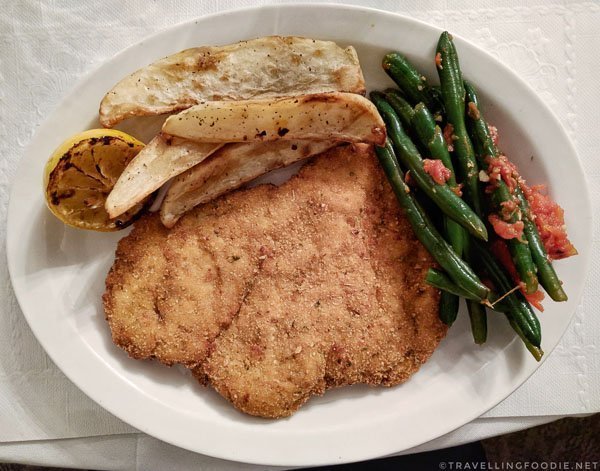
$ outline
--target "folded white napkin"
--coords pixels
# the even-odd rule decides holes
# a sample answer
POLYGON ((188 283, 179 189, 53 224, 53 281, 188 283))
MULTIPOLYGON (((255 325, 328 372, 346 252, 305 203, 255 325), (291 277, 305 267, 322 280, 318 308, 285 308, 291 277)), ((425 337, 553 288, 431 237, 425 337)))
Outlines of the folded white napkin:
MULTIPOLYGON (((13 2, 0 9, 0 119, 0 219, 5 222, 9 190, 20 158, 37 127, 82 76, 123 48, 162 28, 219 10, 268 3, 257 1, 200 2, 181 0, 169 4, 139 0, 111 0, 97 3, 57 2, 13 2)), ((549 103, 575 142, 589 179, 595 213, 600 203, 600 146, 597 138, 600 95, 597 91, 597 78, 600 74, 597 45, 600 41, 600 5, 595 2, 562 1, 558 6, 542 0, 505 0, 499 8, 490 1, 465 0, 453 2, 451 8, 440 10, 438 1, 404 1, 399 12, 446 28, 484 47, 518 72, 549 103)), ((106 412, 83 394, 53 365, 32 335, 16 303, 5 264, 0 264, 0 441, 5 442, 127 433, 134 430, 106 412)), ((560 345, 527 383, 486 415, 492 417, 560 415, 600 411, 600 356, 595 345, 600 335, 600 318, 596 315, 598 295, 594 288, 600 283, 600 250, 596 243, 592 257, 592 271, 586 285, 584 297, 573 323, 560 345)), ((385 9, 398 9, 396 2, 363 1, 354 3, 385 9)), ((4 259, 6 227, 4 222, 0 227, 0 259, 4 259)))

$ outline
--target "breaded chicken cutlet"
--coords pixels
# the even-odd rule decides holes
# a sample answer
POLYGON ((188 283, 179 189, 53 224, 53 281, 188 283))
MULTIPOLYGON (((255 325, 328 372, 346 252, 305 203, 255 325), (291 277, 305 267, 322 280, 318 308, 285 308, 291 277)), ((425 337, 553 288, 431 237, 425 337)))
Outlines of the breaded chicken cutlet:
POLYGON ((146 216, 136 223, 132 233, 119 242, 115 262, 107 278, 104 305, 114 342, 135 358, 154 358, 166 364, 180 363, 193 370, 195 377, 211 385, 243 413, 272 418, 289 416, 314 394, 321 394, 328 388, 357 383, 390 386, 405 382, 428 359, 447 331, 438 318, 439 292, 423 282, 427 269, 433 265, 432 259, 418 241, 398 205, 370 147, 359 145, 337 147, 313 159, 293 178, 279 187, 265 185, 234 192, 187 213, 171 231, 162 227, 158 215, 146 216))

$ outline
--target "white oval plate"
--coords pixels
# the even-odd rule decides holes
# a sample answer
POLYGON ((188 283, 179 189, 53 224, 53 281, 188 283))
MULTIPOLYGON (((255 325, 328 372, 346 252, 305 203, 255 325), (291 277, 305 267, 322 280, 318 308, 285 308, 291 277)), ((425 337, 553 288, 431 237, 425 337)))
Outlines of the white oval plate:
MULTIPOLYGON (((105 276, 112 262, 116 243, 124 234, 89 233, 65 227, 44 208, 41 180, 43 165, 56 146, 71 134, 97 126, 97 108, 105 92, 122 77, 156 59, 192 46, 225 44, 244 39, 273 34, 310 36, 356 46, 370 90, 392 85, 380 68, 381 57, 391 49, 401 50, 430 77, 436 77, 433 66, 434 48, 441 30, 409 18, 370 9, 325 5, 285 5, 235 11, 206 17, 161 32, 123 51, 79 83, 38 131, 22 161, 11 194, 7 240, 8 263, 17 298, 31 328, 52 359, 76 385, 107 410, 138 429, 174 445, 216 457, 246 462, 275 465, 315 465, 363 460, 405 450, 438 437, 478 417, 516 389, 538 366, 499 316, 490 316, 490 339, 482 349, 473 344, 464 312, 429 362, 407 384, 389 389, 358 386, 338 389, 312 400, 291 418, 275 421, 258 419, 241 414, 211 390, 203 388, 177 368, 168 368, 152 362, 134 361, 112 344, 101 304, 105 276)), ((583 173, 573 148, 560 124, 541 100, 512 71, 467 41, 455 38, 465 76, 479 87, 488 117, 501 130, 501 144, 531 183, 548 182, 556 199, 565 208, 570 235, 581 255, 556 264, 571 300, 561 305, 548 301, 541 317, 546 354, 554 348, 568 325, 582 291, 591 241, 591 210, 583 173)), ((133 128, 139 137, 148 139, 150 132, 133 128)))

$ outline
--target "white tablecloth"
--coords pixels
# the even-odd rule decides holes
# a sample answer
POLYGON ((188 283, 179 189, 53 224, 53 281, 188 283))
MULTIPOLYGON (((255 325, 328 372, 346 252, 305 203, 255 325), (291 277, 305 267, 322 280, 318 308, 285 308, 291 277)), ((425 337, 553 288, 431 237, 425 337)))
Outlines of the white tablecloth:
MULTIPOLYGON (((36 129, 78 79, 123 48, 163 28, 201 15, 229 9, 276 2, 233 0, 218 2, 173 1, 168 3, 139 0, 92 2, 46 0, 42 2, 3 2, 0 14, 0 220, 5 221, 9 191, 20 157, 36 129)), ((71 466, 120 469, 161 469, 160 464, 186 469, 196 466, 213 469, 232 468, 232 464, 176 449, 136 431, 103 410, 84 395, 50 361, 29 330, 13 295, 5 263, 0 265, 0 460, 71 466)), ((600 97, 597 85, 600 69, 597 47, 600 41, 600 3, 564 0, 553 2, 542 0, 455 1, 409 0, 404 2, 372 1, 348 2, 398 12, 441 26, 480 45, 516 70, 550 105, 573 139, 590 183, 595 215, 600 201, 600 147, 598 140, 600 97)), ((598 231, 596 226, 590 276, 585 287, 584 296, 569 331, 539 370, 516 392, 480 419, 419 449, 448 446, 548 421, 558 416, 600 412, 600 356, 595 342, 600 336, 600 319, 596 314, 598 303, 597 281, 600 274, 600 251, 597 244, 598 231)), ((5 239, 6 223, 0 224, 0 238, 5 239)), ((0 251, 6 251, 2 241, 0 251)))

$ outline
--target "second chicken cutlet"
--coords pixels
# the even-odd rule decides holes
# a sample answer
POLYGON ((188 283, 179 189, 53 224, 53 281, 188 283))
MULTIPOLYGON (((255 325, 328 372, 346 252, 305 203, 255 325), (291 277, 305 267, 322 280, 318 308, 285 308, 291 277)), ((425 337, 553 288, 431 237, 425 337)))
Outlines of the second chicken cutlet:
POLYGON ((425 274, 434 261, 417 240, 378 164, 371 146, 340 146, 313 159, 293 178, 279 187, 264 185, 232 193, 187 213, 171 231, 162 227, 157 214, 148 216, 137 222, 131 234, 120 241, 114 264, 107 278, 104 305, 114 342, 135 358, 154 358, 166 364, 180 363, 190 368, 200 380, 211 385, 243 413, 272 418, 289 416, 314 394, 321 394, 328 388, 357 383, 390 386, 406 381, 428 359, 447 331, 438 318, 439 291, 424 283, 425 274))

